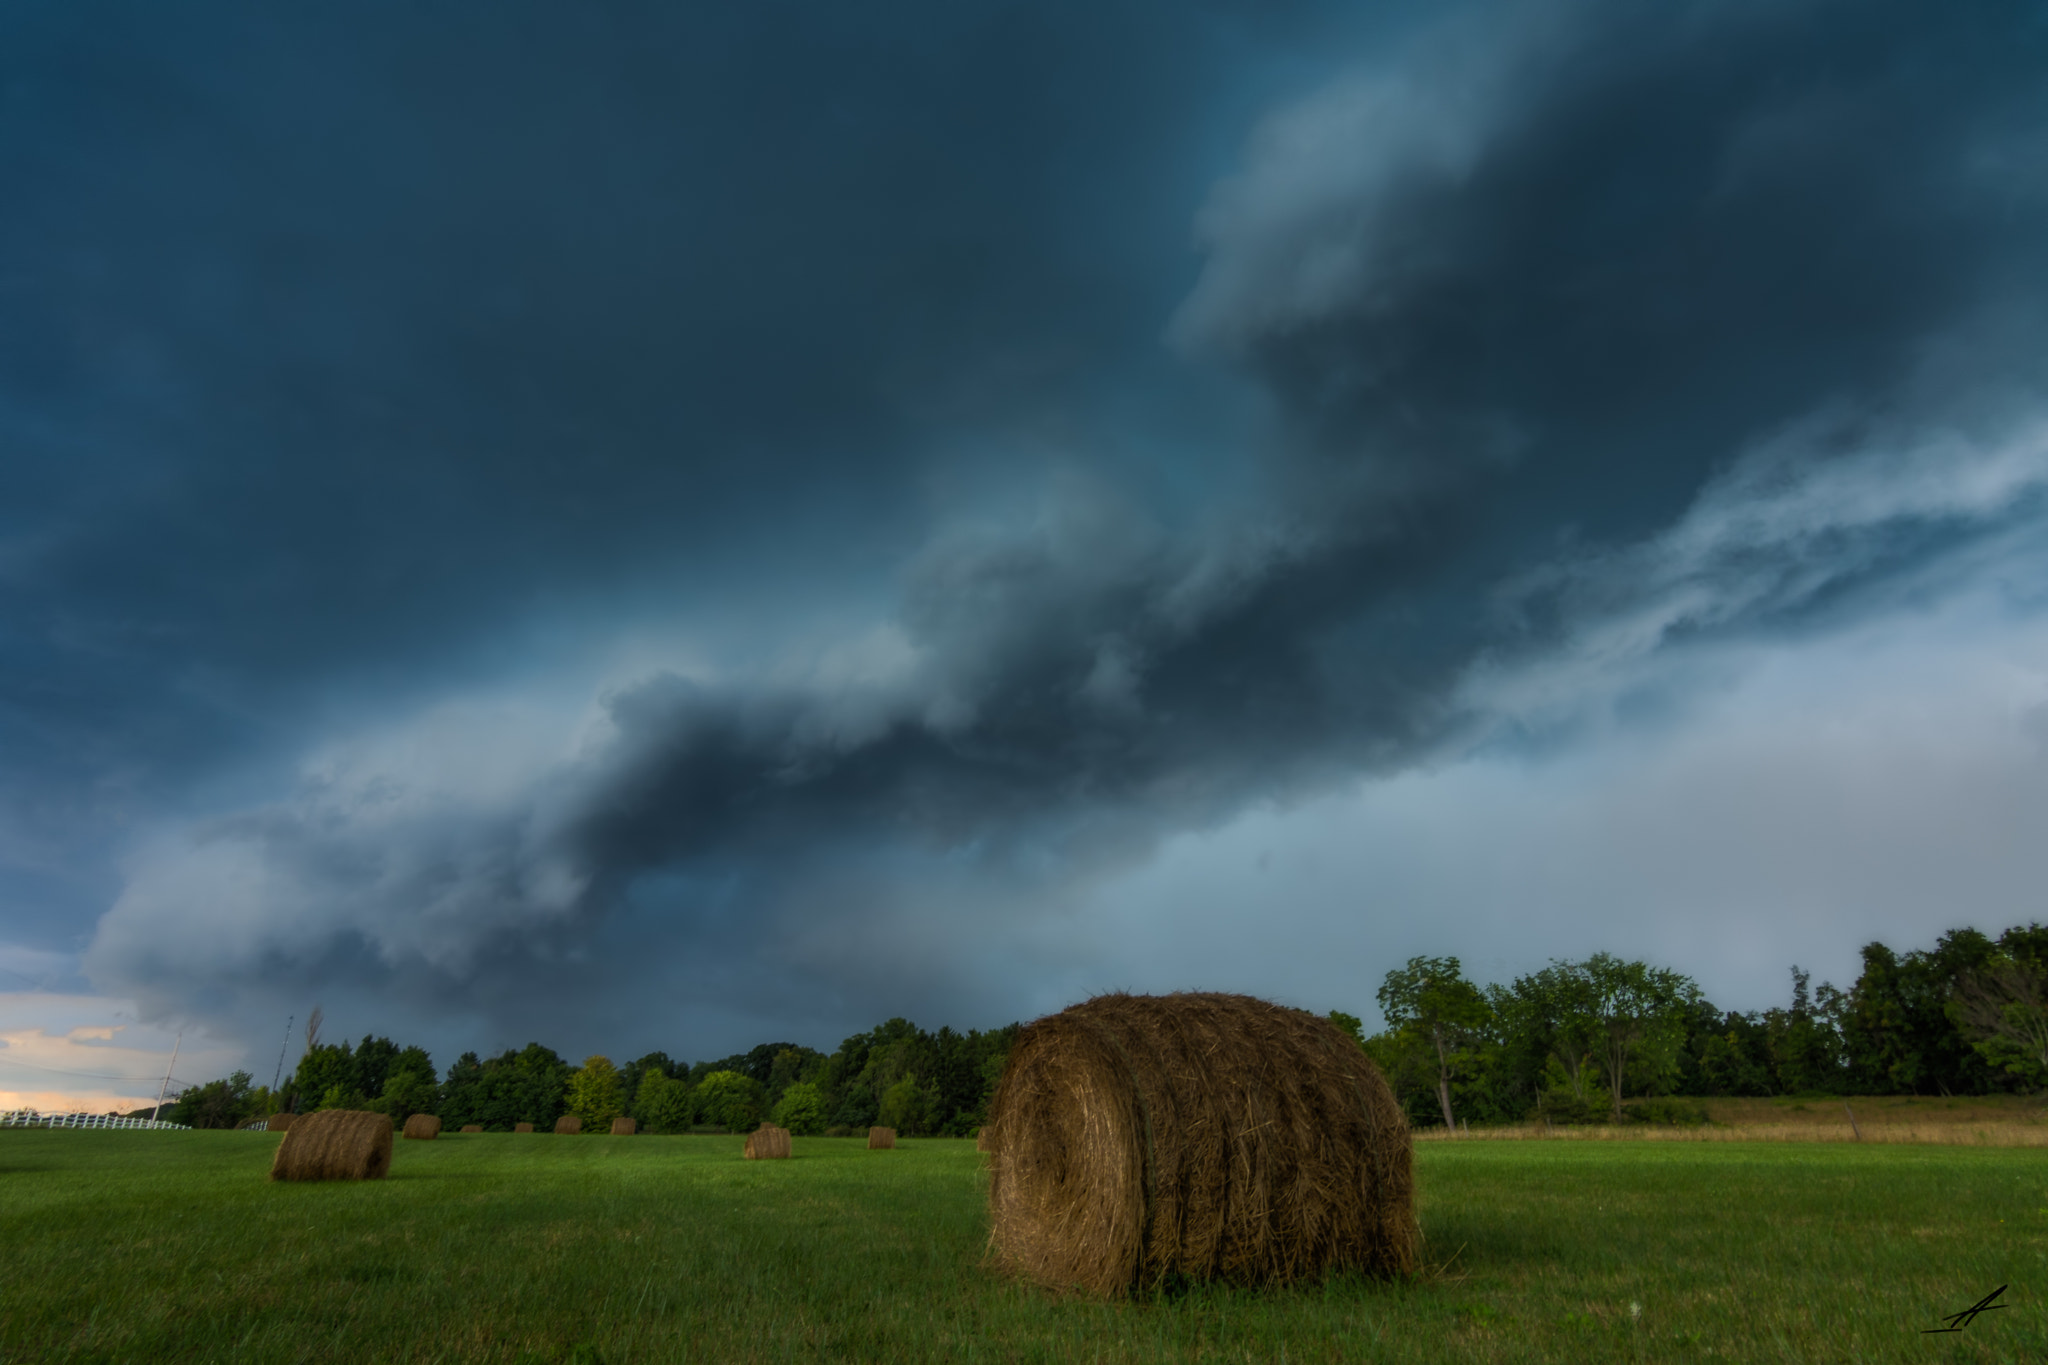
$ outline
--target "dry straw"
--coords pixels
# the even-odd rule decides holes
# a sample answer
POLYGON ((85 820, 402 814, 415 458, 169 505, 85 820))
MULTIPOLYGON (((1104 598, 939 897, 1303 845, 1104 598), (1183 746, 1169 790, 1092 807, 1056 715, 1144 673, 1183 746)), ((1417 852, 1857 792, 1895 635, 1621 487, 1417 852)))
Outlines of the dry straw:
POLYGON ((514 1125, 514 1134, 527 1133, 532 1133, 534 1130, 534 1125, 530 1122, 519 1122, 514 1125))
POLYGON ((1381 1073, 1355 1042, 1324 1019, 1244 996, 1184 992, 1166 996, 1104 995, 1028 1025, 1017 1038, 990 1109, 992 1249, 999 1265, 1041 1283, 1108 1296, 1181 1281, 1284 1284, 1347 1268, 1390 1277, 1414 1268, 1419 1231, 1413 1213, 1412 1147, 1407 1123, 1381 1073))
POLYGON ((785 1159, 791 1156, 791 1130, 765 1123, 747 1136, 743 1151, 744 1159, 785 1159))
POLYGON ((985 1124, 976 1131, 976 1151, 987 1153, 993 1150, 993 1130, 985 1124))
POLYGON ((870 1127, 867 1146, 869 1150, 891 1149, 895 1148, 897 1133, 893 1128, 881 1127, 870 1127))
POLYGON ((554 1131, 556 1135, 575 1135, 580 1134, 582 1126, 582 1119, 575 1115, 563 1115, 555 1122, 554 1131))
POLYGON ((414 1114, 406 1119, 403 1129, 403 1137, 407 1139, 422 1140, 432 1140, 438 1136, 442 1127, 442 1120, 437 1116, 422 1114, 414 1114))
POLYGON ((280 1112, 269 1116, 266 1126, 266 1131, 273 1132, 284 1132, 290 1129, 296 1116, 295 1114, 280 1112))
POLYGON ((393 1149, 393 1129, 388 1115, 360 1111, 326 1110, 298 1117, 279 1145, 270 1175, 271 1180, 359 1180, 383 1178, 388 1172, 393 1149))
POLYGON ((631 1117, 618 1117, 613 1120, 611 1126, 611 1135, 618 1136, 630 1136, 636 1134, 636 1120, 631 1117))
POLYGON ((483 1131, 482 1125, 478 1124, 463 1125, 460 1131, 464 1134, 479 1133, 483 1131))

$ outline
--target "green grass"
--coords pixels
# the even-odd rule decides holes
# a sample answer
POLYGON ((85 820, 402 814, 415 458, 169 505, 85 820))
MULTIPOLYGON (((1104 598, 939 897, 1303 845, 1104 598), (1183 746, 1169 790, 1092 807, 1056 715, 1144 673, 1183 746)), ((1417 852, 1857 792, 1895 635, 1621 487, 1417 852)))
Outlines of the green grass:
POLYGON ((0 1132, 0 1361, 611 1361, 1293 1361, 2039 1361, 2048 1358, 2048 1163, 2034 1150, 1763 1143, 1440 1143, 1420 1147, 1421 1211, 1434 1270, 1400 1285, 1344 1280, 1290 1292, 1210 1291, 1135 1303, 1092 1304, 1004 1282, 984 1270, 983 1176, 970 1142, 923 1141, 871 1154, 860 1140, 800 1140, 794 1161, 743 1163, 738 1139, 447 1135, 432 1143, 400 1142, 389 1180, 357 1185, 271 1185, 264 1177, 278 1137, 259 1133, 0 1132), (2008 1307, 1951 1336, 1919 1334, 2003 1282, 2008 1307))

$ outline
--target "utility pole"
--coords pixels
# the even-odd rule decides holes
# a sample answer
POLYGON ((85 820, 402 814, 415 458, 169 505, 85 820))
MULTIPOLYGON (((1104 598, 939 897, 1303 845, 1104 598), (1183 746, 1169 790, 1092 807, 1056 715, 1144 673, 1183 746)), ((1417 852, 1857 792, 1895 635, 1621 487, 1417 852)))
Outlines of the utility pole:
POLYGON ((288 1046, 292 1026, 295 1021, 295 1015, 289 1016, 280 1049, 280 1053, 271 1089, 274 1098, 281 1080, 281 1073, 282 1065, 288 1046))
POLYGON ((151 1114, 152 1123, 157 1120, 171 1077, 182 1041, 181 1030, 174 1043, 174 1050, 162 1085, 157 1103, 151 1114))

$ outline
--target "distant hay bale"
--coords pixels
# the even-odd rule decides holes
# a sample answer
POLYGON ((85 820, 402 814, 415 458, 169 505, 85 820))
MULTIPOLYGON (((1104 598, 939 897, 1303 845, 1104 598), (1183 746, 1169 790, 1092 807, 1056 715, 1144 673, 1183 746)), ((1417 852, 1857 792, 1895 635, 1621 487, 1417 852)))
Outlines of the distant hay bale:
POLYGON ((1032 1023, 1019 1033, 991 1106, 991 1244, 1000 1266, 1040 1283, 1108 1296, 1182 1280, 1267 1284, 1302 1281, 1344 1268, 1390 1277, 1414 1268, 1418 1230, 1413 1211, 1412 1145, 1407 1123, 1380 1071, 1354 1041, 1325 1019, 1244 996, 1182 992, 1166 996, 1104 995, 1032 1023))
POLYGON ((993 1141, 992 1130, 989 1126, 985 1125, 976 1131, 976 1149, 980 1152, 989 1152, 993 1150, 993 1141))
POLYGON ((582 1128, 582 1119, 575 1115, 563 1115, 555 1122, 554 1131, 556 1135, 579 1135, 582 1128))
POLYGON ((870 1127, 867 1146, 869 1150, 890 1149, 895 1148, 897 1133, 893 1128, 881 1127, 870 1127))
POLYGON ((403 1129, 403 1137, 407 1139, 420 1140, 431 1140, 436 1138, 441 1131, 442 1121, 438 1116, 423 1114, 414 1114, 406 1119, 403 1129))
POLYGON ((514 1125, 513 1133, 517 1134, 524 1133, 531 1133, 535 1130, 532 1122, 519 1122, 514 1125))
POLYGON ((280 1112, 269 1116, 266 1126, 266 1131, 273 1132, 285 1132, 291 1128, 297 1115, 290 1113, 280 1112))
POLYGON ((299 1117, 286 1132, 274 1158, 270 1179, 300 1181, 381 1179, 388 1173, 393 1149, 393 1129, 388 1115, 361 1111, 327 1110, 299 1117))
POLYGON ((464 1134, 479 1133, 483 1132, 483 1127, 479 1124, 466 1124, 459 1130, 464 1134))
POLYGON ((785 1159, 791 1157, 791 1135, 790 1130, 765 1123, 747 1136, 743 1151, 744 1159, 785 1159))
POLYGON ((636 1120, 631 1117, 619 1117, 612 1120, 611 1135, 618 1136, 631 1136, 636 1134, 636 1120))

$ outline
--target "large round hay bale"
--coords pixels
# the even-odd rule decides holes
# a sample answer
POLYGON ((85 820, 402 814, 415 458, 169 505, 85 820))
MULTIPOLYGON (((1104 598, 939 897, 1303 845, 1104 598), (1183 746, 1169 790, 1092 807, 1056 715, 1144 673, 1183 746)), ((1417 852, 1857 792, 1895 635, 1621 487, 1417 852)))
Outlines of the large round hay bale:
POLYGON ((555 1122, 554 1131, 556 1135, 579 1135, 582 1127, 582 1119, 575 1115, 563 1115, 555 1122))
POLYGON ((483 1127, 479 1124, 468 1124, 461 1127, 460 1132, 464 1134, 483 1133, 483 1127))
POLYGON ((414 1114, 406 1119, 403 1129, 403 1137, 407 1139, 422 1140, 431 1140, 437 1138, 442 1126, 442 1121, 438 1116, 423 1114, 414 1114))
POLYGON ((516 1134, 534 1132, 534 1124, 530 1122, 516 1122, 513 1131, 516 1134))
POLYGON ((388 1115, 362 1111, 326 1110, 299 1117, 287 1131, 276 1152, 270 1176, 271 1180, 359 1180, 383 1178, 388 1172, 393 1149, 393 1129, 388 1115))
POLYGON ((631 1117, 619 1117, 612 1120, 611 1135, 618 1136, 630 1136, 636 1133, 636 1120, 631 1117))
POLYGON ((284 1132, 290 1129, 297 1115, 290 1113, 280 1112, 269 1116, 266 1125, 266 1131, 273 1132, 284 1132))
POLYGON ((1416 1252, 1411 1139, 1404 1115, 1379 1070, 1356 1043, 1323 1018, 1244 996, 1184 992, 1166 996, 1105 995, 1027 1025, 1018 1036, 991 1106, 990 1203, 994 1256, 1009 1271, 1049 1285, 1111 1296, 1176 1280, 1285 1284, 1343 1268, 1390 1276, 1411 1270, 1416 1252))
POLYGON ((892 1149, 896 1146, 896 1129, 884 1127, 870 1127, 867 1146, 869 1150, 892 1149))
POLYGON ((747 1159, 788 1159, 791 1155, 791 1134, 788 1129, 765 1123, 747 1136, 742 1155, 747 1159))

